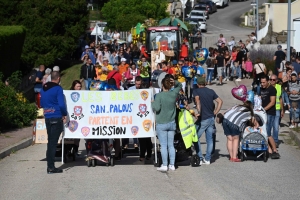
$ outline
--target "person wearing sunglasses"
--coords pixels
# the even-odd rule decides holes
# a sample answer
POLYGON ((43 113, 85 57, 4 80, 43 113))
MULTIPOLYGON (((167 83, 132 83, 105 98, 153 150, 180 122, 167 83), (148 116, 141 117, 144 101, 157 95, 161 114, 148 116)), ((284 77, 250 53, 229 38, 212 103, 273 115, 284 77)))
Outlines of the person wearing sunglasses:
POLYGON ((273 137, 275 141, 276 145, 277 148, 279 143, 278 138, 278 134, 279 130, 280 120, 284 115, 284 109, 282 95, 282 86, 276 82, 278 82, 277 76, 276 75, 272 75, 270 80, 270 84, 276 89, 276 104, 275 102, 276 115, 274 120, 273 129, 273 137))

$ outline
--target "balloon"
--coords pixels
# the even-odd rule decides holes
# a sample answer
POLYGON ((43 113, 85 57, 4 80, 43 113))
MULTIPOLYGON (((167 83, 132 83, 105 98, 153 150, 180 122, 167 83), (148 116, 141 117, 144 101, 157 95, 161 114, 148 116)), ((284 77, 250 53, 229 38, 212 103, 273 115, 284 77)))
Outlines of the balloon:
POLYGON ((247 89, 245 85, 239 85, 241 86, 232 89, 231 92, 234 97, 239 100, 244 101, 246 100, 247 96, 247 89))
POLYGON ((103 91, 103 89, 104 91, 107 86, 107 83, 106 82, 102 82, 99 87, 99 90, 103 91))
POLYGON ((118 90, 117 86, 115 85, 111 85, 107 84, 107 86, 105 90, 118 90))
POLYGON ((250 91, 247 92, 247 96, 246 101, 250 101, 253 105, 254 103, 254 92, 250 90, 250 91))
POLYGON ((182 72, 185 78, 189 80, 192 78, 191 68, 187 66, 183 66, 182 68, 182 72))
POLYGON ((199 50, 195 50, 194 53, 194 57, 199 63, 203 65, 206 61, 209 53, 207 49, 205 48, 203 48, 199 50))

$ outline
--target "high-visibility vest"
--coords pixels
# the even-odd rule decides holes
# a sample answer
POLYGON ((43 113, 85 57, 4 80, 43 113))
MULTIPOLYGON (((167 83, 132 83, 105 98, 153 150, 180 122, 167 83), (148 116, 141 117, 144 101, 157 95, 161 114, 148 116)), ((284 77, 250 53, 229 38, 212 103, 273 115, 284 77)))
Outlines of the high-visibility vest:
POLYGON ((181 110, 179 113, 178 118, 179 126, 184 143, 186 148, 190 148, 191 147, 193 142, 198 142, 198 137, 196 133, 196 130, 193 118, 191 114, 188 110, 182 109, 181 110))
POLYGON ((276 102, 275 107, 276 105, 276 110, 280 110, 280 97, 282 92, 281 89, 281 85, 277 84, 275 85, 276 93, 276 102))

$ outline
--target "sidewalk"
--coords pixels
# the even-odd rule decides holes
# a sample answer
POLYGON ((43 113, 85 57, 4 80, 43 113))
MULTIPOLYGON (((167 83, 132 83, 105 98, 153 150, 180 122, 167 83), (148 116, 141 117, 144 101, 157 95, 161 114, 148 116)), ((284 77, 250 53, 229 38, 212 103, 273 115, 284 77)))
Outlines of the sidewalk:
POLYGON ((8 156, 12 153, 14 153, 14 152, 27 147, 31 145, 32 143, 32 131, 33 133, 32 127, 25 127, 27 128, 17 129, 16 129, 2 133, 0 135, 0 159, 4 158, 4 157, 8 156))

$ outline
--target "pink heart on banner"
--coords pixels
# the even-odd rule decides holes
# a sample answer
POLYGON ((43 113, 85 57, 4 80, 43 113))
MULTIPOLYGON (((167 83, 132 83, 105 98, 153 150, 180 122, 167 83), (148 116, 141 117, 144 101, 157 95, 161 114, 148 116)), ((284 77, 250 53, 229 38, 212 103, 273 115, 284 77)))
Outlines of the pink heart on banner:
POLYGON ((247 89, 245 85, 239 85, 241 86, 232 89, 231 92, 234 97, 239 100, 244 101, 246 100, 247 94, 247 89))
POLYGON ((90 128, 88 127, 82 127, 81 131, 84 136, 86 137, 90 132, 90 128))

